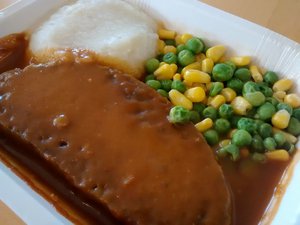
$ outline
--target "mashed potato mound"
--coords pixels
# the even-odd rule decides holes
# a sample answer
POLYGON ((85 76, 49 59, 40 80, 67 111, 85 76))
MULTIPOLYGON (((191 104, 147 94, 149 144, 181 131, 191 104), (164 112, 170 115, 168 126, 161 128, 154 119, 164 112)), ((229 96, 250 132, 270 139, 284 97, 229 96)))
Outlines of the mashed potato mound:
POLYGON ((127 70, 124 72, 130 72, 135 76, 139 77, 143 70, 143 63, 149 58, 155 56, 156 52, 156 46, 158 37, 156 33, 157 27, 155 21, 139 9, 121 0, 77 0, 74 4, 65 6, 61 8, 54 14, 40 27, 32 33, 30 44, 30 48, 35 59, 39 62, 46 62, 62 56, 53 54, 54 50, 69 49, 81 49, 93 51, 103 63, 111 65, 122 65, 120 69, 127 70))

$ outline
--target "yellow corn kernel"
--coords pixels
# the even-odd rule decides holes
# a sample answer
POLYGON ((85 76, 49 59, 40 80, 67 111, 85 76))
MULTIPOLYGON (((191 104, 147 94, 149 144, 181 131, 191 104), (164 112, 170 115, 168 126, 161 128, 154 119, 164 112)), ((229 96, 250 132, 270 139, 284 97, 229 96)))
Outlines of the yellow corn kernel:
POLYGON ((237 57, 233 57, 229 60, 231 61, 237 66, 245 66, 249 65, 251 61, 251 57, 247 56, 235 56, 237 57))
POLYGON ((209 83, 211 81, 211 77, 206 73, 198 70, 192 69, 187 69, 183 75, 185 81, 186 80, 188 82, 195 83, 193 82, 200 83, 209 83))
POLYGON ((191 101, 194 102, 199 102, 203 101, 206 95, 205 92, 202 87, 194 87, 192 88, 191 88, 185 91, 184 95, 191 101))
POLYGON ((172 79, 177 70, 177 65, 175 64, 165 64, 161 65, 158 69, 154 71, 154 74, 158 80, 172 79))
POLYGON ((181 93, 178 91, 174 89, 172 89, 169 93, 169 97, 173 105, 180 106, 181 106, 187 109, 191 110, 193 106, 193 103, 181 93))
POLYGON ((229 138, 231 138, 232 140, 234 133, 239 129, 232 129, 229 133, 229 138))
POLYGON ((221 93, 225 98, 227 103, 228 102, 232 102, 233 100, 237 95, 235 91, 233 89, 229 88, 225 88, 223 89, 222 89, 221 93))
POLYGON ((220 143, 219 141, 219 146, 222 147, 224 147, 230 144, 231 143, 231 139, 223 139, 220 143))
POLYGON ((290 157, 288 152, 286 150, 282 149, 277 149, 279 150, 270 151, 265 153, 265 154, 267 158, 267 159, 271 160, 282 161, 288 161, 290 157))
POLYGON ((221 95, 215 95, 217 96, 213 97, 209 104, 210 105, 215 108, 218 109, 221 105, 225 103, 226 101, 225 97, 221 95))
POLYGON ((251 75, 255 82, 261 82, 263 81, 263 77, 259 70, 257 66, 252 65, 251 67, 250 65, 250 69, 251 75))
POLYGON ((160 62, 159 66, 166 65, 168 63, 164 62, 160 62))
POLYGON ((173 71, 175 75, 176 71, 177 73, 178 67, 177 65, 173 63, 174 64, 170 64, 170 67, 173 71))
POLYGON ((201 63, 197 62, 193 62, 195 63, 192 63, 184 67, 181 72, 182 75, 189 69, 201 70, 201 63))
POLYGON ((177 73, 173 76, 173 80, 181 80, 181 74, 177 73))
POLYGON ((203 60, 202 63, 201 69, 202 71, 207 73, 211 73, 213 68, 214 64, 213 60, 211 58, 207 58, 203 60))
POLYGON ((166 45, 164 41, 159 39, 157 42, 157 48, 160 53, 162 53, 164 49, 164 48, 166 45))
POLYGON ((283 129, 287 128, 289 123, 290 117, 290 115, 288 111, 284 109, 277 111, 272 117, 272 125, 277 128, 282 129, 283 129))
POLYGON ((176 35, 176 32, 171 30, 161 29, 159 29, 158 32, 159 38, 162 39, 174 39, 176 35))
POLYGON ((283 101, 286 95, 286 92, 284 91, 277 91, 273 93, 273 97, 280 101, 283 101))
POLYGON ((200 132, 204 132, 211 128, 213 126, 213 122, 212 119, 208 118, 205 119, 201 121, 196 124, 195 123, 195 128, 200 132))
POLYGON ((187 87, 193 87, 193 82, 188 81, 184 80, 183 81, 184 85, 187 87))
POLYGON ((272 129, 274 134, 276 133, 280 133, 283 134, 288 142, 294 144, 297 142, 297 138, 291 134, 281 130, 277 128, 273 127, 272 129))
POLYGON ((207 58, 206 57, 205 54, 201 53, 199 54, 197 54, 196 57, 196 61, 202 63, 203 60, 207 58))
POLYGON ((246 115, 248 110, 250 110, 252 107, 252 105, 244 98, 240 96, 236 96, 238 97, 235 97, 231 103, 231 104, 233 108, 234 113, 238 114, 239 115, 246 115))
POLYGON ((178 34, 177 34, 175 38, 176 45, 184 44, 182 41, 182 35, 178 34))
POLYGON ((290 105, 291 107, 296 108, 300 107, 300 96, 296 94, 287 94, 284 98, 284 102, 290 105))
POLYGON ((292 80, 288 79, 280 79, 282 80, 278 80, 273 86, 273 90, 276 92, 277 91, 288 91, 290 88, 291 90, 291 88, 293 84, 292 80))
POLYGON ((214 46, 210 48, 206 51, 206 55, 207 57, 212 59, 214 63, 218 62, 220 58, 224 55, 226 50, 225 46, 221 45, 218 45, 214 46))
POLYGON ((211 101, 212 101, 213 97, 209 96, 207 99, 207 105, 210 105, 211 101))
POLYGON ((207 89, 206 84, 198 83, 194 83, 193 82, 192 87, 201 87, 206 93, 207 91, 207 89))
POLYGON ((186 33, 184 34, 182 34, 181 37, 181 42, 184 44, 190 39, 194 36, 193 35, 186 33))
POLYGON ((177 51, 176 47, 175 47, 171 45, 166 45, 163 49, 163 53, 166 54, 170 52, 174 53, 175 55, 177 52, 177 51))
POLYGON ((206 105, 207 105, 207 104, 208 99, 206 95, 204 99, 201 103, 202 103, 206 105))

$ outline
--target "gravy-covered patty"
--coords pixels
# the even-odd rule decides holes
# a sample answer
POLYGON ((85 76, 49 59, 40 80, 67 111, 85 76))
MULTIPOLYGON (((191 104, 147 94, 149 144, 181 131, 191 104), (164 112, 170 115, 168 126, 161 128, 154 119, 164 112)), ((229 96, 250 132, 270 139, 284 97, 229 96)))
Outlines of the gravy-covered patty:
POLYGON ((169 102, 143 83, 129 76, 112 69, 93 64, 83 64, 66 63, 46 65, 32 65, 22 70, 16 70, 4 73, 0 77, 1 110, 0 126, 12 135, 33 146, 34 151, 41 155, 45 163, 49 164, 64 177, 65 182, 70 184, 99 204, 107 207, 112 214, 125 224, 158 225, 223 225, 231 223, 231 206, 230 195, 221 170, 207 144, 191 124, 179 126, 171 125, 167 119, 168 112, 171 106, 169 102))

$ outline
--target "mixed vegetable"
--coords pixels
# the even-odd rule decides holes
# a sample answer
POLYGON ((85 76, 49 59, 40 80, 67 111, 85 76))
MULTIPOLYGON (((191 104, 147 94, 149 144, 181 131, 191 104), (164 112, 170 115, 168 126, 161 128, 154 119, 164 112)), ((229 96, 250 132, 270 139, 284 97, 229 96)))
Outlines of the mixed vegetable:
POLYGON ((294 151, 297 138, 300 133, 300 96, 290 92, 294 82, 288 79, 279 79, 278 75, 272 71, 263 72, 260 68, 252 64, 250 56, 239 56, 226 59, 225 55, 226 49, 223 45, 208 47, 201 38, 195 37, 189 34, 178 34, 170 30, 160 29, 158 33, 160 38, 158 42, 159 55, 147 61, 145 67, 147 74, 144 81, 164 97, 168 98, 174 106, 171 110, 168 118, 171 123, 178 124, 192 122, 197 130, 202 133, 208 144, 215 147, 217 156, 221 158, 228 157, 235 161, 243 155, 249 156, 256 161, 264 162, 268 159, 286 161, 294 151))

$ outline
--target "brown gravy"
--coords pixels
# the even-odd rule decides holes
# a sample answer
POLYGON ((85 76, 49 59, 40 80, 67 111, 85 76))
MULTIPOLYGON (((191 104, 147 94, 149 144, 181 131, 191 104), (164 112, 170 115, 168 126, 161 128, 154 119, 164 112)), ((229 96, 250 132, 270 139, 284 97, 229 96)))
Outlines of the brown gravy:
MULTIPOLYGON (((269 162, 264 164, 260 164, 247 160, 243 160, 237 163, 235 163, 225 159, 220 162, 224 172, 224 174, 232 190, 234 205, 234 225, 253 225, 258 224, 268 204, 272 197, 278 183, 282 175, 288 164, 288 162, 284 163, 276 162, 269 162)), ((15 46, 18 50, 14 56, 10 56, 9 60, 1 61, 1 56, 5 55, 2 50, 3 44, 0 40, 0 70, 2 67, 2 71, 16 67, 22 66, 24 54, 26 47, 26 43, 23 38, 17 41, 15 46)), ((26 160, 20 156, 12 145, 8 145, 2 138, 1 143, 5 150, 0 149, 2 157, 8 159, 12 156, 16 159, 20 165, 24 163, 26 168, 26 160)), ((87 221, 90 217, 89 212, 84 212, 81 207, 76 209, 76 204, 72 203, 71 208, 74 208, 75 212, 80 212, 87 221)), ((67 212, 62 210, 61 205, 58 201, 54 201, 50 198, 48 198, 64 215, 72 219, 75 218, 67 214, 67 212)), ((35 186, 26 174, 24 172, 24 179, 34 187, 35 186)), ((60 193, 56 193, 59 198, 66 199, 60 193)), ((36 177, 43 182, 47 181, 41 177, 36 177)), ((70 203, 69 199, 66 203, 70 203)), ((5 163, 10 164, 10 161, 5 163)))
MULTIPOLYGON (((63 185, 70 189, 77 199, 94 208, 96 213, 102 211, 101 206, 108 209, 117 219, 125 224, 162 225, 202 224, 217 225, 229 225, 231 220, 231 198, 220 167, 215 160, 212 152, 207 144, 192 124, 172 125, 167 118, 171 103, 145 84, 132 77, 113 69, 95 64, 80 64, 72 62, 71 63, 30 65, 23 70, 14 70, 0 75, 1 110, 0 119, 1 134, 8 139, 29 145, 28 149, 22 149, 23 153, 33 161, 42 161, 49 172, 56 174, 55 177, 61 177, 60 182, 52 183, 54 190, 63 185), (216 186, 220 189, 211 191, 216 186), (32 155, 41 156, 35 159, 32 155)), ((99 224, 105 223, 100 219, 99 224)))
POLYGON ((234 162, 228 159, 225 159, 220 161, 225 177, 230 185, 233 194, 233 198, 235 218, 235 225, 258 225, 264 213, 276 190, 278 184, 285 170, 289 164, 289 162, 279 162, 269 161, 264 164, 258 163, 248 159, 243 159, 238 162, 234 162))

